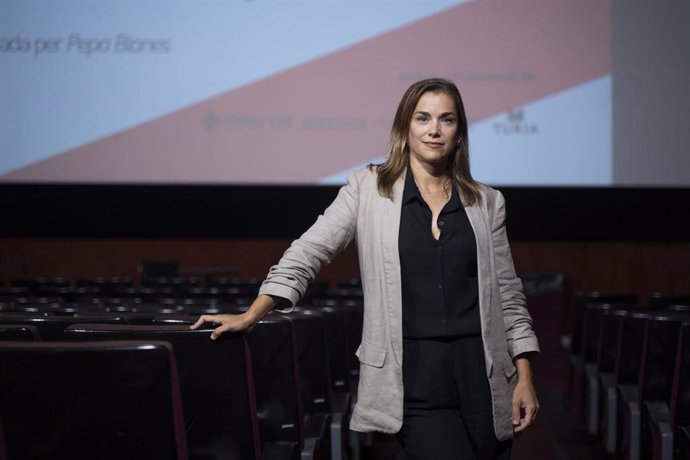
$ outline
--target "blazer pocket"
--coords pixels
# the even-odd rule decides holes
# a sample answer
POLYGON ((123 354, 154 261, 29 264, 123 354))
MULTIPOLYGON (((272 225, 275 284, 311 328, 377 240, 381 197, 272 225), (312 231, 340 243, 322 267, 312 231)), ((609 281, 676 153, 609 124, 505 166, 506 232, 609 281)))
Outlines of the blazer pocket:
POLYGON ((514 364, 512 359, 508 358, 506 358, 503 363, 504 363, 504 372, 507 379, 509 380, 516 374, 517 370, 514 364))
POLYGON ((360 363, 379 368, 383 366, 386 354, 386 349, 377 346, 362 342, 355 353, 358 358, 360 363))

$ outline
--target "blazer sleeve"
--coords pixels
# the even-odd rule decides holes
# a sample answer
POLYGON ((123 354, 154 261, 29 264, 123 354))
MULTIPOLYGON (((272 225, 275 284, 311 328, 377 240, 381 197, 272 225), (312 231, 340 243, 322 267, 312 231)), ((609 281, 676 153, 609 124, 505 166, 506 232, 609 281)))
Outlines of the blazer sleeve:
MULTIPOLYGON (((358 172, 348 174, 347 184, 341 188, 336 198, 310 228, 296 240, 290 246, 277 264, 270 268, 269 272, 258 293, 266 294, 288 299, 293 307, 304 294, 310 281, 314 279, 321 269, 326 265, 353 240, 355 234, 360 190, 358 172)), ((291 311, 291 307, 280 311, 291 311)))
POLYGON ((526 307, 526 301, 521 280, 517 277, 507 237, 505 222, 505 201, 503 195, 496 190, 493 202, 492 236, 495 261, 495 269, 502 305, 504 322, 509 353, 513 358, 525 352, 539 352, 538 341, 534 332, 532 319, 526 307))

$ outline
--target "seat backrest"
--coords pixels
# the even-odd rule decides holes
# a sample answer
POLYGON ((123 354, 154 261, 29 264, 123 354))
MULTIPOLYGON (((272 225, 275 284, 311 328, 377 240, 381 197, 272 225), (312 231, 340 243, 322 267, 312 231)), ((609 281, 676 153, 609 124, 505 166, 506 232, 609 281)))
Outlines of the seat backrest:
POLYGON ((602 324, 603 312, 612 309, 612 304, 596 303, 585 305, 584 314, 582 336, 582 353, 583 361, 587 363, 591 363, 596 361, 599 343, 602 333, 602 324))
POLYGON ((76 316, 66 316, 45 314, 13 313, 0 313, 0 324, 5 325, 14 324, 35 326, 38 330, 42 341, 61 340, 64 338, 65 330, 69 325, 77 323, 97 323, 124 324, 125 322, 123 318, 110 313, 106 314, 87 314, 76 316))
POLYGON ((237 293, 237 297, 242 296, 242 297, 253 298, 258 294, 261 284, 261 280, 254 278, 222 278, 211 281, 207 287, 214 288, 225 289, 225 290, 229 289, 237 293))
POLYGON ((27 278, 11 280, 10 287, 23 287, 28 288, 32 295, 39 295, 42 289, 48 287, 69 287, 69 283, 67 279, 62 277, 36 277, 32 278, 27 278))
POLYGON ((313 299, 325 296, 327 292, 329 285, 328 281, 322 280, 313 280, 309 282, 306 290, 302 298, 301 302, 307 304, 311 303, 313 299))
POLYGON ((30 288, 26 287, 4 287, 0 286, 0 301, 13 301, 18 298, 27 298, 31 296, 30 288))
POLYGON ((686 303, 682 303, 684 304, 677 303, 671 304, 664 307, 664 310, 671 312, 686 313, 690 313, 690 302, 686 303))
POLYGON ((620 341, 623 327, 623 319, 631 312, 639 311, 640 307, 620 307, 618 306, 602 312, 601 325, 601 335, 599 338, 599 347, 597 351, 597 370, 600 372, 614 372, 616 368, 616 360, 619 354, 620 341))
POLYGON ((286 441, 299 443, 302 447, 303 428, 302 423, 303 412, 301 400, 299 366, 295 356, 296 342, 292 323, 283 317, 269 314, 254 326, 248 334, 254 378, 259 425, 262 443, 286 441))
POLYGON ((646 322, 638 385, 639 391, 639 402, 647 400, 670 402, 671 389, 679 334, 682 323, 682 316, 667 314, 654 314, 646 322))
POLYGON ((175 277, 179 276, 179 263, 175 260, 145 260, 138 266, 138 270, 142 279, 146 279, 164 277, 175 277))
POLYGON ((680 331, 674 371, 674 378, 670 408, 671 422, 672 427, 686 426, 690 426, 690 321, 683 323, 680 331))
POLYGON ((35 326, 27 325, 16 325, 10 324, 8 325, 0 325, 0 340, 5 341, 36 341, 40 340, 40 336, 38 330, 35 326))
POLYGON ((211 329, 190 330, 188 326, 152 325, 117 325, 77 324, 69 327, 67 333, 69 338, 83 340, 163 340, 172 344, 178 366, 189 452, 192 457, 207 455, 212 452, 215 458, 236 459, 255 459, 260 457, 259 438, 252 377, 246 338, 244 334, 225 334, 215 341, 210 339, 211 329))
POLYGON ((649 303, 651 306, 666 307, 670 305, 677 304, 690 304, 690 294, 674 294, 662 292, 655 292, 650 295, 649 299, 649 303))
POLYGON ((571 334, 571 354, 579 356, 582 352, 582 341, 584 323, 585 309, 588 304, 598 303, 615 305, 634 304, 638 303, 638 297, 634 294, 603 293, 601 292, 593 291, 591 292, 576 292, 573 298, 574 302, 573 319, 571 334))
POLYGON ((170 343, 155 341, 73 342, 0 342, 0 407, 3 449, 8 459, 45 459, 52 458, 82 460, 101 459, 186 459, 187 454, 177 370, 170 343))
POLYGON ((315 311, 307 312, 294 312, 284 317, 292 322, 296 335, 297 350, 300 374, 303 409, 305 413, 327 413, 331 412, 332 389, 331 385, 325 321, 322 315, 315 311))
MULTIPOLYGON (((306 308, 297 306, 296 311, 312 311, 320 313, 324 318, 326 327, 332 388, 334 392, 352 392, 350 387, 353 371, 357 366, 354 350, 360 343, 350 335, 350 324, 353 320, 352 311, 348 311, 349 307, 314 306, 306 308)), ((361 328, 358 336, 361 336, 361 328)))
POLYGON ((638 380, 644 337, 645 322, 654 312, 647 310, 630 310, 621 321, 620 337, 618 342, 617 355, 615 369, 615 380, 617 384, 637 384, 638 380))
POLYGON ((600 372, 614 372, 615 368, 618 345, 622 320, 629 310, 621 308, 613 308, 602 312, 601 326, 601 330, 597 354, 597 370, 600 372))
POLYGON ((94 278, 81 278, 76 280, 76 288, 95 288, 103 296, 114 296, 117 288, 128 288, 135 287, 132 278, 126 277, 96 277, 94 278))

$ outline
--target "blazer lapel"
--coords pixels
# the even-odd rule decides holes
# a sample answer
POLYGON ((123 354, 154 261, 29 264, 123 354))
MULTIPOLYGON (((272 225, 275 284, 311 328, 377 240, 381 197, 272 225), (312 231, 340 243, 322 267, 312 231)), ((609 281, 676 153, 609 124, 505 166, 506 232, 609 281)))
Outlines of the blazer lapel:
POLYGON ((395 358, 398 364, 402 365, 402 296, 401 273, 398 242, 401 213, 401 207, 404 185, 405 171, 393 186, 393 199, 381 198, 382 223, 380 244, 382 244, 384 268, 383 272, 389 293, 394 293, 398 298, 391 296, 384 300, 387 304, 390 323, 390 337, 395 358))

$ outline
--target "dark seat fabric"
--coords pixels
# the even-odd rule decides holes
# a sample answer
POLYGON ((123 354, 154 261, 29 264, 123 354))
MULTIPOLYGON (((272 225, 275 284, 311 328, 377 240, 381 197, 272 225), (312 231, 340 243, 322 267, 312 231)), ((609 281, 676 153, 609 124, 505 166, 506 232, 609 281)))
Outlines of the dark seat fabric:
MULTIPOLYGON (((299 365, 308 375, 302 375, 302 383, 318 376, 312 376, 318 366, 322 377, 318 384, 323 384, 323 377, 326 376, 330 382, 328 408, 331 418, 329 440, 332 459, 346 458, 350 450, 356 450, 359 446, 349 446, 349 433, 348 429, 353 401, 353 394, 358 374, 358 362, 355 356, 355 350, 361 341, 361 308, 342 306, 336 307, 296 307, 295 312, 289 315, 290 319, 302 316, 320 318, 324 336, 323 343, 326 359, 325 363, 319 364, 313 358, 306 358, 309 363, 299 365)), ((298 319, 296 323, 298 340, 304 341, 304 337, 300 337, 306 332, 298 319)), ((303 392, 305 412, 310 411, 310 399, 314 396, 303 392)), ((297 343, 301 349, 304 344, 297 343)), ((327 393, 322 388, 321 393, 327 393)), ((300 351, 300 360, 303 359, 300 351)))
POLYGON ((212 288, 227 289, 231 289, 235 291, 239 297, 244 297, 250 300, 257 296, 261 285, 261 280, 254 278, 220 278, 209 283, 208 287, 212 288))
POLYGON ((572 382, 573 396, 573 408, 581 417, 590 434, 594 435, 597 431, 598 416, 594 402, 598 398, 595 375, 597 367, 598 347, 599 341, 602 331, 601 325, 604 312, 612 308, 611 304, 594 302, 581 306, 582 324, 579 352, 572 364, 573 368, 573 378, 572 382))
POLYGON ((599 383, 599 399, 597 407, 600 411, 599 424, 599 432, 606 452, 612 454, 616 452, 617 446, 616 442, 618 396, 616 389, 618 383, 615 372, 617 359, 620 353, 620 342, 623 317, 631 310, 618 307, 603 312, 600 338, 597 356, 597 368, 599 383))
POLYGON ((628 452, 631 433, 631 417, 639 414, 639 409, 637 405, 639 372, 643 347, 645 326, 646 320, 655 312, 648 310, 630 310, 621 320, 618 350, 614 372, 616 387, 616 419, 615 436, 615 452, 628 452), (637 411, 631 415, 631 410, 637 411))
POLYGON ((574 296, 574 301, 573 318, 571 336, 571 355, 579 355, 581 352, 581 346, 582 332, 584 325, 584 319, 585 309, 587 305, 597 303, 601 304, 620 305, 630 305, 638 303, 638 296, 634 294, 622 293, 623 294, 613 293, 605 293, 593 291, 591 292, 577 292, 574 296))
POLYGON ((80 278, 76 280, 75 286, 78 288, 95 288, 103 294, 109 296, 114 294, 116 288, 121 287, 119 288, 133 287, 134 285, 133 280, 128 277, 95 277, 91 278, 80 278))
MULTIPOLYGON (((335 342, 343 382, 347 381, 348 369, 344 359, 346 354, 345 343, 344 315, 332 313, 328 315, 320 309, 297 308, 289 315, 270 313, 248 333, 251 353, 261 436, 262 442, 296 442, 303 447, 302 456, 306 455, 305 449, 315 456, 317 451, 326 452, 330 447, 340 451, 345 446, 350 400, 349 393, 334 394, 334 388, 330 383, 330 366, 333 343, 329 335, 331 331, 338 334, 339 341, 335 342), (324 431, 330 420, 331 432, 324 431), (326 325, 327 321, 331 321, 330 330, 326 325)), ((188 315, 166 315, 154 319, 159 324, 191 324, 197 319, 188 315)), ((235 307, 235 313, 246 311, 246 307, 235 307)))
POLYGON ((40 295, 42 289, 47 288, 65 288, 69 287, 69 283, 67 279, 62 277, 36 277, 32 278, 13 279, 10 283, 10 287, 15 287, 26 288, 30 291, 32 295, 40 295))
POLYGON ((330 455, 333 460, 347 458, 348 452, 349 420, 351 413, 352 394, 343 392, 334 392, 330 376, 328 337, 324 315, 319 309, 299 309, 287 316, 293 323, 296 334, 302 390, 302 397, 305 416, 305 437, 319 432, 308 426, 310 414, 327 414, 327 418, 324 423, 328 424, 326 433, 316 435, 320 439, 325 439, 319 446, 323 452, 330 451, 330 455))
POLYGON ((674 435, 677 458, 687 458, 690 460, 690 443, 686 443, 690 438, 686 438, 686 434, 690 428, 690 321, 686 321, 682 326, 679 339, 678 350, 674 373, 674 382, 672 392, 670 411, 670 422, 674 435))
POLYGON ((65 330, 69 325, 77 323, 95 323, 124 324, 125 320, 121 317, 109 313, 103 314, 67 315, 67 316, 47 314, 17 313, 0 313, 0 325, 6 325, 13 324, 34 326, 39 331, 40 339, 44 341, 64 339, 65 330))
MULTIPOLYGON (((681 458, 689 453, 683 451, 683 426, 687 426, 690 421, 690 382, 688 376, 690 364, 690 316, 677 314, 677 312, 671 312, 672 318, 665 318, 669 324, 662 330, 657 330, 657 335, 662 334, 666 336, 654 346, 659 356, 662 346, 666 355, 651 366, 658 367, 652 376, 656 387, 657 399, 643 401, 641 445, 641 457, 668 460, 675 458, 681 458), (671 376, 660 377, 660 373, 668 371, 667 367, 672 367, 671 376), (677 329, 671 322, 674 315, 681 323, 677 329), (670 379, 670 394, 666 394, 666 379, 670 379), (672 344, 675 335, 678 339, 672 344)), ((658 356, 652 356, 652 360, 658 356)))
POLYGON ((640 452, 642 458, 651 458, 654 440, 653 431, 662 422, 666 424, 669 420, 669 409, 678 341, 682 323, 682 316, 671 314, 658 314, 653 316, 646 322, 645 339, 638 383, 638 403, 641 409, 640 452))
POLYGON ((618 393, 620 398, 621 450, 630 460, 650 457, 652 449, 651 424, 659 422, 659 417, 667 418, 667 407, 670 399, 672 380, 677 345, 683 314, 658 310, 633 313, 623 320, 624 329, 622 337, 620 367, 617 365, 618 393), (629 354, 629 348, 639 355, 639 360, 629 354), (627 354, 628 363, 624 360, 627 354))
POLYGON ((31 296, 31 293, 28 287, 0 287, 0 301, 6 302, 7 301, 12 301, 18 298, 27 298, 31 296))
POLYGON ((172 344, 178 367, 184 412, 188 446, 191 459, 256 459, 261 455, 250 360, 245 334, 226 334, 214 341, 210 339, 211 329, 190 330, 188 326, 78 324, 69 327, 67 333, 69 338, 85 340, 163 340, 172 344))
POLYGON ((38 330, 35 326, 25 325, 13 325, 0 325, 0 340, 5 341, 36 341, 40 339, 38 330))
POLYGON ((681 304, 690 305, 690 294, 675 294, 660 292, 655 292, 650 295, 649 300, 650 306, 661 307, 667 307, 671 305, 677 304, 681 304))
POLYGON ((301 383, 300 388, 302 396, 303 407, 304 413, 330 413, 332 403, 330 371, 328 367, 329 362, 325 324, 323 316, 315 312, 294 312, 283 317, 292 322, 295 332, 301 383))
POLYGON ((161 277, 179 277, 179 263, 175 260, 145 260, 138 266, 138 270, 142 279, 156 278, 161 277))
POLYGON ((181 460, 187 458, 182 411, 175 361, 169 343, 152 341, 121 341, 73 343, 57 342, 46 343, 0 342, 0 409, 5 453, 7 459, 140 460, 156 458, 181 460))
POLYGON ((677 345, 684 316, 664 313, 654 315, 647 321, 639 381, 641 400, 654 400, 669 401, 676 358, 677 345))
MULTIPOLYGON (((340 393, 350 393, 354 390, 353 381, 353 371, 358 369, 358 363, 354 354, 359 342, 354 338, 349 325, 353 320, 352 310, 347 307, 335 307, 314 306, 310 307, 296 307, 295 312, 312 313, 317 313, 323 316, 325 322, 330 371, 333 392, 340 393)), ((361 337, 361 326, 358 336, 361 337)))
POLYGON ((319 458, 319 454, 327 448, 328 426, 330 415, 325 413, 315 413, 305 414, 302 396, 298 341, 294 322, 300 318, 288 319, 283 315, 269 314, 253 327, 248 335, 252 360, 261 438, 265 442, 295 442, 300 446, 301 458, 319 458))
POLYGON ((600 305, 606 305, 605 309, 609 309, 613 306, 636 305, 638 297, 633 294, 604 293, 595 291, 583 291, 575 293, 573 298, 572 321, 570 333, 570 351, 569 374, 570 390, 572 394, 572 408, 576 415, 588 426, 590 433, 597 428, 597 414, 592 410, 592 406, 586 406, 587 400, 593 401, 597 396, 588 394, 586 386, 589 382, 593 382, 592 373, 595 367, 596 347, 595 336, 598 340, 599 329, 595 327, 596 321, 589 317, 588 313, 600 305))
POLYGON ((251 353, 260 429, 262 440, 272 442, 300 442, 302 437, 302 423, 303 411, 299 386, 299 370, 294 355, 295 346, 291 323, 286 319, 268 314, 247 334, 251 353))
POLYGON ((690 425, 686 426, 682 426, 678 428, 678 435, 676 438, 674 443, 676 455, 675 459, 680 460, 690 460, 690 425))

